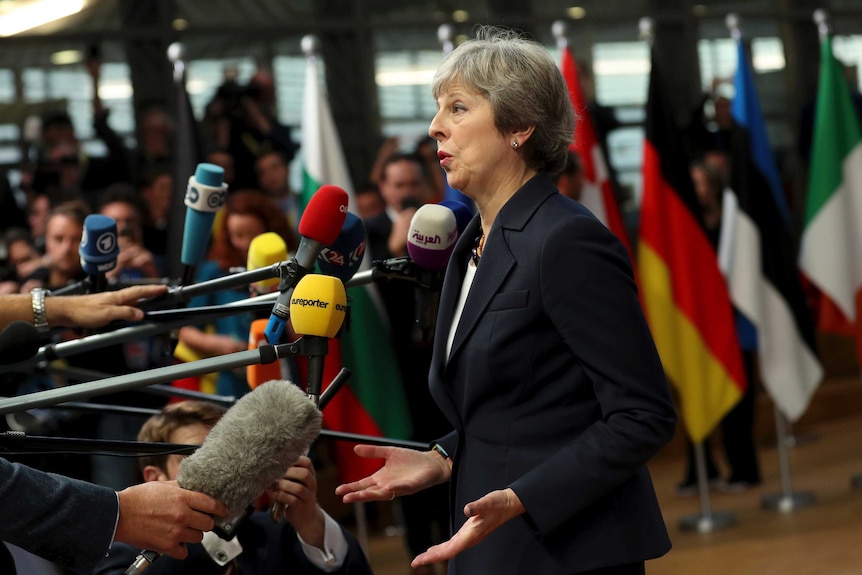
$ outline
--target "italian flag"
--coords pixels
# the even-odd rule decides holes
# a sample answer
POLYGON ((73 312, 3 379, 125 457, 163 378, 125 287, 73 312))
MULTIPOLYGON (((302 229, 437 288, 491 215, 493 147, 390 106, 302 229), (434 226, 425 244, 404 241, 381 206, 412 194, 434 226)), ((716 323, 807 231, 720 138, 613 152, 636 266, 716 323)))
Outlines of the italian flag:
MULTIPOLYGON (((350 308, 350 325, 340 339, 331 340, 324 373, 324 386, 332 381, 343 365, 350 370, 353 375, 325 408, 323 423, 330 430, 402 439, 410 438, 411 423, 395 354, 392 348, 382 304, 375 285, 349 288, 350 308)), ((352 184, 338 134, 321 84, 317 56, 308 55, 303 106, 301 149, 303 164, 303 186, 301 201, 303 206, 323 184, 337 185, 349 193, 349 210, 355 213, 355 201, 352 184)), ((353 454, 353 444, 339 441, 336 446, 340 482, 351 482, 367 476, 378 470, 383 462, 363 459, 353 454)), ((367 254, 361 269, 367 269, 370 264, 367 254)))
POLYGON ((824 318, 830 318, 832 323, 849 322, 856 322, 857 346, 862 350, 860 333, 860 289, 862 285, 862 174, 862 133, 841 64, 834 57, 830 38, 826 35, 821 44, 821 65, 814 125, 808 195, 804 215, 804 226, 801 241, 800 266, 808 278, 822 293, 824 304, 820 327, 827 329, 832 327, 823 323, 824 318))

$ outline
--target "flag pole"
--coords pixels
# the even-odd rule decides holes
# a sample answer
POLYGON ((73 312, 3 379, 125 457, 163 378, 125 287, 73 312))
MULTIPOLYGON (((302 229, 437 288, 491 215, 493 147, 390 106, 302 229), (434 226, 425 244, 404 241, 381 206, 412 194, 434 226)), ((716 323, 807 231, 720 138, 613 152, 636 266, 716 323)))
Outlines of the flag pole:
MULTIPOLYGON (((733 514, 725 512, 715 512, 711 510, 704 444, 706 438, 693 444, 700 505, 700 510, 699 514, 684 516, 679 521, 680 528, 684 531, 694 531, 700 533, 708 533, 731 526, 736 523, 736 518, 733 514)), ((653 19, 646 17, 639 19, 639 38, 647 43, 651 50, 654 50, 655 28, 653 19)))
POLYGON ((454 29, 452 25, 447 23, 439 25, 437 32, 439 42, 440 40, 442 52, 444 56, 450 53, 454 48, 454 29))
MULTIPOLYGON (((776 445, 778 453, 781 488, 781 493, 767 494, 762 498, 761 504, 764 509, 775 510, 786 513, 798 508, 809 506, 814 502, 814 495, 809 492, 794 492, 792 488, 790 461, 788 447, 791 442, 788 435, 789 422, 776 403, 774 411, 776 434, 776 445)), ((741 44, 743 40, 740 17, 735 13, 729 13, 724 20, 733 41, 741 44)), ((737 66, 743 66, 745 62, 738 62, 737 66)), ((735 97, 742 97, 738 93, 735 97)), ((753 381, 748 383, 753 386, 753 381)))
MULTIPOLYGON (((818 29, 818 34, 820 42, 822 43, 827 39, 830 32, 829 19, 829 15, 827 11, 823 9, 818 9, 813 12, 812 18, 818 29)), ((851 486, 856 489, 862 489, 862 473, 851 476, 851 486)), ((862 337, 858 333, 856 337, 862 337)), ((862 376, 862 372, 860 372, 860 376, 862 376)))
POLYGON ((552 34, 556 41, 556 45, 559 50, 565 50, 568 46, 567 34, 568 32, 568 24, 563 20, 557 20, 552 23, 552 34))

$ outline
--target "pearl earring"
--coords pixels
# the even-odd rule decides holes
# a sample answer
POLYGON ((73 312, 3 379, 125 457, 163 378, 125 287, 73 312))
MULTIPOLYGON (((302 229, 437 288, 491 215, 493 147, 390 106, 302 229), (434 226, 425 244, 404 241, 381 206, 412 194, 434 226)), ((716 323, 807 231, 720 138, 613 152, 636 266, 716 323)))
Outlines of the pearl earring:
POLYGON ((512 144, 512 148, 515 150, 517 150, 519 146, 519 145, 518 141, 513 141, 512 144))

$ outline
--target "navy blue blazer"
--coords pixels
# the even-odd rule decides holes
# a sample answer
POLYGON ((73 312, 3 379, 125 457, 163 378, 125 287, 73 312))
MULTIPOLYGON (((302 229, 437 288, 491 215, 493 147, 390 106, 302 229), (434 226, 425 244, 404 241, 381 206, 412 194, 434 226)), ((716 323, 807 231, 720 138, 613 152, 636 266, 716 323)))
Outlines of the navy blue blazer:
POLYGON ((464 505, 492 491, 512 487, 527 511, 451 561, 449 573, 534 573, 563 575, 658 557, 669 551, 670 543, 645 463, 672 437, 677 419, 661 364, 638 299, 628 254, 618 239, 583 206, 559 194, 549 175, 539 172, 502 207, 489 234, 446 361, 446 344, 471 249, 480 227, 479 217, 473 219, 459 240, 449 264, 441 296, 430 378, 431 394, 456 431, 440 441, 453 457, 450 496, 454 531, 465 522, 464 505))
POLYGON ((111 542, 118 515, 118 502, 116 493, 109 488, 40 471, 0 458, 0 540, 7 541, 41 557, 78 572, 87 573, 103 558, 111 542))

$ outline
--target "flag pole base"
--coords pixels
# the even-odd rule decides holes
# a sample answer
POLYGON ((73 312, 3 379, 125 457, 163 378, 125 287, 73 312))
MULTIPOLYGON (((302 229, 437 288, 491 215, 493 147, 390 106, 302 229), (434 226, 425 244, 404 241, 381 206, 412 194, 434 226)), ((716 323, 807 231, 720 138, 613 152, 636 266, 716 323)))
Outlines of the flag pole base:
POLYGON ((794 510, 814 505, 815 499, 814 493, 804 491, 802 492, 792 492, 788 494, 781 493, 765 495, 761 501, 761 505, 764 509, 771 510, 776 510, 783 513, 788 513, 794 510))
POLYGON ((728 512, 715 512, 708 514, 701 514, 685 516, 680 519, 679 526, 683 531, 703 533, 709 533, 730 527, 736 524, 736 516, 728 512))

